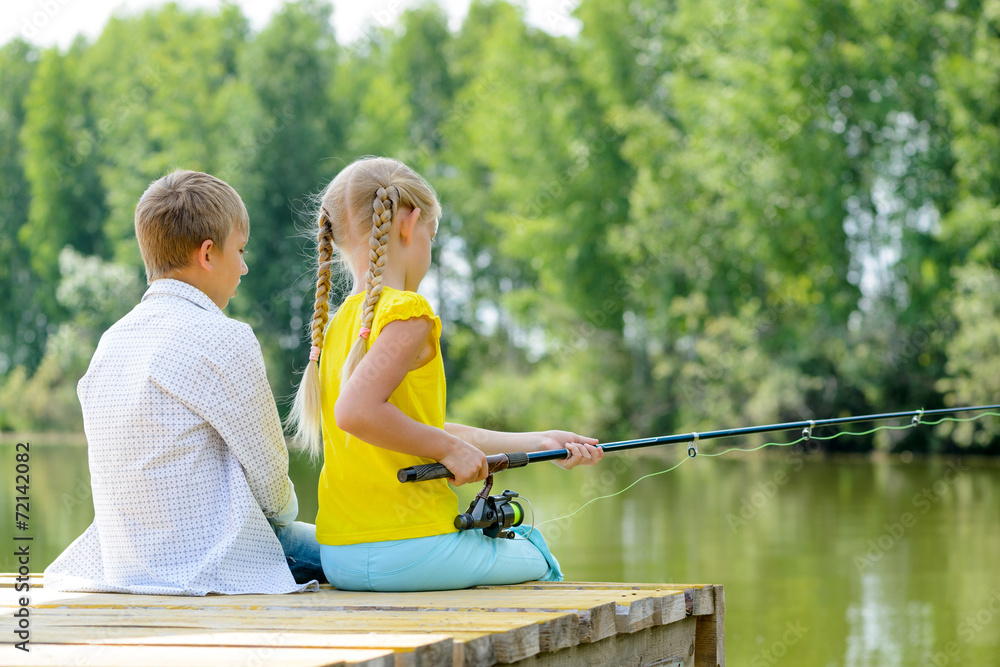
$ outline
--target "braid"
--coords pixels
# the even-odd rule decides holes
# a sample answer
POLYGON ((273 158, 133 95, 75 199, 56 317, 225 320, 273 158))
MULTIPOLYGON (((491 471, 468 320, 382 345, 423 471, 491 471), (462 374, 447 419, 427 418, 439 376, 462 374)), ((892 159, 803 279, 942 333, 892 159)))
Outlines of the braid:
POLYGON ((324 214, 321 218, 320 230, 318 236, 318 247, 319 261, 317 277, 314 313, 311 328, 311 338, 313 346, 322 348, 325 328, 329 320, 329 294, 331 287, 331 268, 334 249, 332 223, 324 214))
POLYGON ((383 290, 382 277, 387 259, 389 233, 399 205, 399 190, 395 185, 380 187, 375 192, 372 203, 372 226, 369 241, 369 267, 365 277, 365 300, 362 312, 358 339, 354 344, 343 367, 341 383, 345 384, 367 351, 366 340, 373 324, 375 308, 383 290))
POLYGON ((298 447, 305 450, 316 460, 322 452, 321 421, 321 394, 317 359, 323 344, 324 332, 329 319, 329 293, 331 289, 331 269, 334 247, 334 233, 330 219, 322 209, 319 216, 318 251, 318 263, 315 304, 311 327, 312 349, 309 360, 302 376, 295 399, 284 426, 293 431, 293 440, 298 447))
POLYGON ((382 290, 382 276, 386 262, 387 243, 396 205, 389 196, 386 188, 379 188, 373 201, 372 228, 371 236, 369 240, 369 267, 366 276, 366 297, 362 317, 362 326, 370 328, 374 315, 374 309, 380 297, 382 290))

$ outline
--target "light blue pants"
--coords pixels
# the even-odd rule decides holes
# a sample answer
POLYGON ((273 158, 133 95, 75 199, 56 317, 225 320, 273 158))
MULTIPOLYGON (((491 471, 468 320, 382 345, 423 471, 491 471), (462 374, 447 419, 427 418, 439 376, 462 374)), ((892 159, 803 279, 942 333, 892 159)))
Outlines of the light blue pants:
POLYGON ((524 525, 513 529, 519 535, 515 540, 484 537, 481 530, 470 530, 418 538, 347 545, 320 545, 322 566, 328 580, 336 589, 362 591, 418 591, 459 589, 479 585, 496 585, 520 583, 528 581, 561 581, 563 576, 558 563, 552 555, 540 533, 524 525))

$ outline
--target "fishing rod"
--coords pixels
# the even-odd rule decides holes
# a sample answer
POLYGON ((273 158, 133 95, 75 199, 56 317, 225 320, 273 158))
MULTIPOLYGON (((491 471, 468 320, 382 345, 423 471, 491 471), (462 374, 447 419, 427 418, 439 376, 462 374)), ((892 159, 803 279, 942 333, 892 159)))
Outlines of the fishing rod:
MULTIPOLYGON (((909 411, 792 422, 701 432, 695 432, 621 441, 598 445, 607 453, 669 444, 688 443, 687 454, 692 458, 697 455, 697 442, 704 440, 771 432, 805 429, 802 436, 809 437, 813 428, 833 425, 911 417, 913 426, 917 426, 924 416, 974 411, 1000 410, 1000 404, 990 405, 909 411)), ((530 463, 566 459, 570 454, 567 448, 527 453, 517 452, 487 456, 490 474, 508 469, 523 467, 530 463)), ((404 468, 398 471, 397 478, 402 483, 423 481, 452 477, 451 472, 441 463, 433 463, 404 468)))
MULTIPOLYGON (((1000 404, 988 405, 908 411, 790 422, 702 432, 694 432, 621 441, 599 445, 606 453, 671 444, 687 443, 687 455, 693 458, 698 454, 697 443, 702 440, 802 429, 802 436, 806 439, 811 438, 813 429, 819 427, 911 417, 911 426, 917 427, 925 416, 1000 409, 1000 404)), ((484 534, 492 533, 504 537, 514 537, 505 528, 519 525, 523 519, 523 510, 512 500, 518 494, 508 491, 498 496, 489 496, 494 473, 509 469, 523 467, 532 463, 570 458, 567 448, 535 452, 514 452, 487 456, 489 472, 483 488, 473 501, 467 512, 456 517, 455 526, 460 529, 484 528, 484 534)), ((453 477, 452 473, 441 462, 401 468, 396 475, 401 483, 424 481, 453 477)))

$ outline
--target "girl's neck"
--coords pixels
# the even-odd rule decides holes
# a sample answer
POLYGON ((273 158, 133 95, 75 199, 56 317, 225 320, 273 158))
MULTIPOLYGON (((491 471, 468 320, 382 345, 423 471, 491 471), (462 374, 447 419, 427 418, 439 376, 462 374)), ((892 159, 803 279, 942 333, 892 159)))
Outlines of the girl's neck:
MULTIPOLYGON (((384 287, 390 287, 402 291, 416 291, 424 275, 408 275, 408 267, 410 263, 405 258, 400 251, 398 240, 390 240, 389 256, 396 260, 387 262, 382 272, 382 283, 384 287)), ((355 252, 353 265, 354 287, 351 294, 364 293, 366 284, 365 279, 369 265, 369 247, 362 247, 355 252)))
MULTIPOLYGON (((406 291, 406 281, 404 276, 391 271, 389 266, 386 266, 382 275, 382 286, 402 291, 406 291)), ((367 272, 360 275, 354 274, 354 287, 352 291, 352 295, 360 294, 365 292, 366 284, 365 277, 367 272)))

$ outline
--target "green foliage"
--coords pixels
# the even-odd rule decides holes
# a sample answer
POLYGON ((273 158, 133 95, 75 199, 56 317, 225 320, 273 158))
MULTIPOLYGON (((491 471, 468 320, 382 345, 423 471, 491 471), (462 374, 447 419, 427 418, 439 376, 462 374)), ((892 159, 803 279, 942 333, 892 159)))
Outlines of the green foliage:
POLYGON ((38 55, 37 51, 21 40, 16 40, 0 48, 0 88, 5 92, 0 98, 0 305, 0 366, 0 376, 16 365, 36 366, 40 359, 44 346, 46 323, 51 312, 44 307, 53 305, 44 295, 44 287, 31 267, 29 246, 19 243, 17 233, 27 220, 31 200, 28 183, 23 168, 24 151, 19 139, 25 116, 24 101, 35 73, 38 55))
MULTIPOLYGON (((956 271, 956 292, 952 306, 958 329, 946 344, 948 355, 947 376, 938 383, 938 388, 946 393, 946 402, 951 405, 995 403, 1000 395, 1000 335, 995 324, 1000 317, 1000 271, 988 267, 966 266, 956 271)), ((980 422, 942 425, 941 431, 963 447, 973 446, 992 449, 996 453, 1000 425, 993 421, 984 420, 980 422)))
MULTIPOLYGON (((531 366, 529 376, 500 367, 485 371, 463 398, 452 402, 449 418, 459 422, 476 424, 493 430, 514 431, 529 431, 553 427, 557 424, 573 424, 575 429, 584 432, 610 435, 622 429, 616 422, 620 417, 615 408, 616 398, 614 387, 607 385, 586 389, 580 385, 581 372, 577 365, 569 363, 558 364, 549 362, 531 366)), ((588 366, 594 365, 594 360, 586 357, 579 362, 588 366)))
POLYGON ((104 196, 97 170, 99 155, 93 142, 95 120, 79 83, 80 54, 73 50, 65 55, 51 48, 41 54, 29 93, 24 102, 26 114, 21 136, 24 150, 24 172, 31 189, 31 198, 28 219, 18 231, 18 241, 30 251, 32 269, 45 281, 58 280, 58 254, 67 243, 86 253, 101 253, 103 246, 104 196))
POLYGON ((45 353, 39 365, 30 376, 24 366, 17 366, 0 383, 0 430, 33 431, 82 431, 82 417, 75 386, 86 371, 101 334, 131 309, 141 295, 141 283, 134 269, 106 262, 95 256, 83 256, 67 245, 59 255, 58 266, 62 277, 56 290, 56 298, 71 318, 60 324, 56 332, 47 338, 45 353))
POLYGON ((71 321, 80 332, 86 332, 90 339, 96 340, 102 333, 130 310, 139 300, 142 294, 142 287, 137 271, 124 265, 105 262, 95 256, 84 256, 67 245, 59 255, 59 268, 62 277, 56 291, 56 299, 70 315, 71 321))
POLYGON ((220 177, 228 178, 243 196, 251 219, 251 236, 246 257, 250 273, 241 286, 244 298, 233 301, 231 315, 252 323, 261 341, 277 395, 291 394, 293 371, 305 361, 309 344, 301 333, 307 329, 313 311, 316 260, 297 235, 297 211, 308 211, 302 225, 314 239, 311 196, 333 177, 340 167, 327 157, 341 153, 343 138, 340 115, 332 109, 330 91, 334 83, 338 51, 330 24, 330 7, 317 2, 286 3, 261 33, 245 43, 237 56, 234 77, 246 87, 244 93, 251 104, 237 105, 227 112, 229 124, 237 128, 237 148, 221 170, 220 177))
POLYGON ((101 187, 108 209, 102 225, 108 248, 102 256, 137 267, 142 265, 133 232, 135 203, 151 181, 178 167, 223 173, 236 147, 235 121, 253 98, 236 75, 236 56, 245 42, 248 30, 245 19, 235 7, 228 6, 215 15, 202 11, 188 12, 173 4, 135 17, 113 18, 96 41, 79 57, 81 96, 88 100, 95 125, 89 139, 97 158, 101 187))
MULTIPOLYGON (((68 377, 122 304, 135 301, 141 264, 132 232, 134 204, 149 182, 176 167, 203 169, 227 179, 243 196, 251 216, 250 271, 229 313, 251 323, 260 338, 276 395, 287 396, 305 356, 314 274, 312 197, 347 162, 362 154, 393 154, 421 171, 438 190, 444 209, 426 290, 444 321, 450 417, 502 428, 572 428, 608 439, 788 419, 996 400, 995 277, 1000 261, 1000 83, 997 3, 858 2, 638 0, 622 3, 580 0, 581 34, 559 39, 526 24, 521 8, 502 1, 476 0, 457 31, 435 3, 405 11, 345 48, 334 40, 329 2, 288 2, 258 34, 233 4, 214 12, 170 6, 111 20, 94 43, 41 52, 18 40, 0 48, 0 188, 0 359, 6 428, 17 418, 5 401, 53 399, 72 403, 68 377)), ((830 447, 936 450, 995 447, 997 429, 907 432, 871 442, 835 440, 830 447)))

